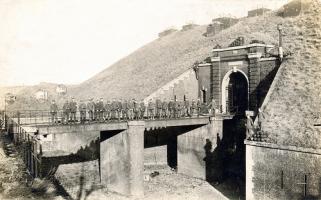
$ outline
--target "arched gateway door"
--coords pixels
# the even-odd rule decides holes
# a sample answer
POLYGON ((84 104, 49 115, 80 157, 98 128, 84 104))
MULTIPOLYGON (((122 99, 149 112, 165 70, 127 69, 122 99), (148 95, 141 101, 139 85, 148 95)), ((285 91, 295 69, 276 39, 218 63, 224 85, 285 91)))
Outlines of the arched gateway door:
POLYGON ((222 84, 222 109, 223 113, 234 114, 244 114, 245 110, 249 109, 248 108, 248 102, 249 96, 248 91, 248 85, 249 85, 247 76, 244 72, 240 70, 235 69, 226 73, 226 74, 223 79, 222 84))

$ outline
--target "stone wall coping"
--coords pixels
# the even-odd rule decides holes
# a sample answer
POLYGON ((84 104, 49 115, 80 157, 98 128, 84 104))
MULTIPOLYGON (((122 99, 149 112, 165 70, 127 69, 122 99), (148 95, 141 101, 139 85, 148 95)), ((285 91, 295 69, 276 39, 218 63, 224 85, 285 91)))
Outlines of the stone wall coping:
POLYGON ((219 49, 213 49, 212 52, 219 52, 232 50, 243 49, 253 47, 264 47, 273 48, 274 46, 275 45, 271 45, 256 43, 254 43, 252 44, 240 46, 231 47, 219 49))
POLYGON ((145 126, 145 121, 128 121, 128 126, 145 126))
POLYGON ((254 53, 249 53, 248 56, 249 59, 254 58, 261 58, 262 57, 262 53, 258 52, 254 53))
POLYGON ((283 145, 271 143, 263 142, 254 141, 244 140, 244 143, 245 145, 254 146, 266 148, 276 149, 283 150, 294 151, 296 152, 307 153, 321 155, 321 149, 317 149, 309 148, 299 147, 287 145, 283 145))
POLYGON ((275 57, 269 57, 267 58, 260 58, 259 61, 270 61, 278 59, 275 57))

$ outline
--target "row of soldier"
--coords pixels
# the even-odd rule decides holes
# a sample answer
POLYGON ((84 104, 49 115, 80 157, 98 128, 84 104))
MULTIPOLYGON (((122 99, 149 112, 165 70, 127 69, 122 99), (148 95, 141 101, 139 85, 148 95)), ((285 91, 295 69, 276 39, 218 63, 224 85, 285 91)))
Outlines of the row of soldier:
MULTIPOLYGON (((113 99, 112 101, 108 100, 105 104, 103 98, 101 98, 95 102, 93 99, 89 99, 87 103, 80 101, 79 106, 73 97, 71 101, 67 101, 63 104, 62 111, 62 123, 75 122, 77 121, 76 117, 77 109, 79 112, 80 122, 83 123, 86 121, 97 121, 120 120, 141 120, 146 118, 151 120, 158 119, 170 118, 191 117, 195 115, 199 116, 204 106, 214 112, 216 105, 214 100, 208 105, 204 105, 199 99, 190 101, 187 99, 180 101, 173 100, 167 101, 158 99, 155 101, 149 100, 146 106, 143 100, 139 101, 132 99, 131 100, 113 99)), ((58 111, 58 107, 54 99, 50 107, 51 119, 53 123, 58 123, 58 119, 57 115, 58 111)), ((215 112, 211 113, 215 115, 215 112)))

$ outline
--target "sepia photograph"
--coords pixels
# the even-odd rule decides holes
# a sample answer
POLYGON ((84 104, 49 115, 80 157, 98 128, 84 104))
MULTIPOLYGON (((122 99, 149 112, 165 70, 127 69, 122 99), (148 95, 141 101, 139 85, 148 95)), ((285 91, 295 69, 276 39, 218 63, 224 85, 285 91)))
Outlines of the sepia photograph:
POLYGON ((218 200, 321 200, 321 0, 0 0, 0 200, 218 200))

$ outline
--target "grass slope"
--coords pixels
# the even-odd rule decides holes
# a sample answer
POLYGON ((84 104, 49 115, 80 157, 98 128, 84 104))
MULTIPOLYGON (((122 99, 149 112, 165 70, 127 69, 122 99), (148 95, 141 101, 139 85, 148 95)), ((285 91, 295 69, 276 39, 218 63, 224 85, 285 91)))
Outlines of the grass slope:
POLYGON ((309 148, 321 148, 321 128, 314 127, 315 118, 320 118, 321 104, 321 17, 320 2, 316 1, 309 1, 309 8, 301 15, 289 20, 288 23, 284 23, 285 41, 286 46, 290 46, 293 53, 293 59, 288 60, 283 63, 283 67, 279 78, 276 82, 275 86, 272 90, 271 97, 266 106, 265 113, 265 118, 263 122, 263 130, 267 132, 271 141, 272 142, 285 145, 299 146, 309 148))

